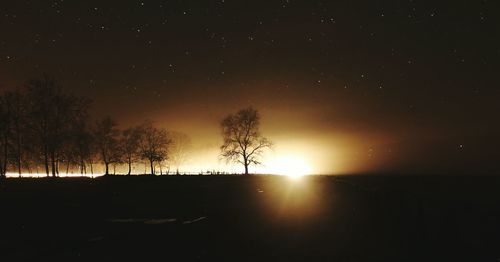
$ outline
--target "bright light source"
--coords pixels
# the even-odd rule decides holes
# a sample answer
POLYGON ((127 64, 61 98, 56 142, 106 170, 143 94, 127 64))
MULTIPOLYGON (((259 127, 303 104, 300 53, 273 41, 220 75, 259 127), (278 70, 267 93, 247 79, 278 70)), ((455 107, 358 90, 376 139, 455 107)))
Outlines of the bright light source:
POLYGON ((285 175, 293 178, 297 178, 302 176, 307 175, 312 173, 312 169, 308 162, 304 158, 297 156, 291 155, 286 156, 280 156, 274 159, 267 161, 266 165, 269 173, 274 174, 285 175))

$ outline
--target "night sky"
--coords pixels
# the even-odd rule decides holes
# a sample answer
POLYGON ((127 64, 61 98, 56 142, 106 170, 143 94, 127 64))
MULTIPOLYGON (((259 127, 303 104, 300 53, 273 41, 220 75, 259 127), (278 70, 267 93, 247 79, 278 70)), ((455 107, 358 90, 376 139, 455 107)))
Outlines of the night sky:
POLYGON ((312 164, 314 173, 388 173, 494 173, 499 171, 500 99, 500 9, 495 1, 240 1, 231 0, 209 1, 4 1, 0 9, 0 90, 12 89, 45 72, 54 76, 66 90, 93 99, 92 117, 111 115, 124 127, 152 118, 160 126, 190 134, 193 142, 191 165, 197 169, 218 167, 219 121, 226 115, 244 107, 253 106, 262 113, 262 133, 275 142, 274 154, 300 155, 312 164))

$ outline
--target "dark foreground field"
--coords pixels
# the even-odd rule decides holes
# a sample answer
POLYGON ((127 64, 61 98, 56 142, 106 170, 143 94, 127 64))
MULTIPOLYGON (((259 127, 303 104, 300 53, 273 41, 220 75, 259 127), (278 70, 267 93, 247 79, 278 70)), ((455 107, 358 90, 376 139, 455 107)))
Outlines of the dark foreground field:
POLYGON ((218 176, 121 177, 93 179, 8 179, 0 181, 0 261, 117 261, 124 260, 149 261, 412 261, 500 261, 500 179, 495 177, 409 176, 399 177, 363 176, 341 177, 309 177, 295 181, 285 177, 267 176, 242 177, 218 176))

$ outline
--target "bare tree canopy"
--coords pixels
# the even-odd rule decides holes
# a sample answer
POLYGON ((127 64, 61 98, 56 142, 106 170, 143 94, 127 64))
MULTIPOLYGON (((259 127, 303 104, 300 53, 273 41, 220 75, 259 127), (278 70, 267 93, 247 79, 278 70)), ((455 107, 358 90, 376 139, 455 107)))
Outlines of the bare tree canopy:
POLYGON ((109 164, 116 161, 116 155, 119 150, 118 135, 119 137, 120 132, 117 128, 117 124, 113 119, 109 117, 105 117, 105 118, 97 122, 95 128, 94 132, 94 136, 95 142, 101 156, 101 158, 105 166, 105 175, 109 175, 109 164))
POLYGON ((260 115, 256 109, 249 107, 250 108, 243 109, 234 114, 229 115, 222 120, 221 124, 223 140, 223 145, 220 147, 221 151, 221 156, 229 162, 235 162, 244 165, 246 175, 248 175, 248 167, 252 164, 256 165, 260 164, 260 157, 264 150, 272 146, 272 142, 268 139, 262 136, 259 129, 260 125, 260 115))
POLYGON ((151 175, 155 175, 155 163, 161 164, 161 162, 167 160, 169 147, 172 142, 168 135, 166 130, 157 128, 153 126, 152 122, 147 122, 142 128, 143 133, 142 138, 140 144, 140 154, 142 159, 149 161, 150 165, 151 175))
POLYGON ((65 163, 67 171, 70 164, 83 165, 86 159, 82 158, 83 149, 76 146, 82 146, 82 142, 89 143, 88 139, 77 138, 85 130, 85 126, 88 116, 88 109, 90 105, 90 100, 85 98, 66 93, 53 77, 44 74, 43 77, 30 80, 23 87, 17 88, 13 91, 8 91, 0 95, 0 145, 1 149, 0 158, 0 173, 4 175, 7 171, 8 166, 14 167, 19 175, 25 170, 31 173, 34 169, 38 174, 38 167, 42 162, 47 175, 58 176, 60 163, 65 163))
POLYGON ((169 132, 168 134, 172 141, 170 148, 170 157, 169 161, 176 170, 177 174, 180 166, 185 163, 188 157, 189 150, 190 150, 192 145, 191 138, 187 134, 180 132, 169 132))
MULTIPOLYGON (((22 88, 11 91, 0 93, 0 177, 5 177, 9 167, 21 175, 23 171, 40 173, 38 168, 42 166, 47 176, 59 176, 60 165, 64 168, 66 175, 77 170, 82 174, 87 174, 87 166, 90 167, 90 173, 94 174, 93 166, 99 158, 105 168, 105 176, 110 174, 109 165, 113 168, 113 174, 120 165, 128 165, 127 174, 131 174, 132 164, 140 160, 147 160, 151 167, 151 173, 155 174, 155 165, 161 168, 170 156, 170 147, 172 143, 168 130, 156 128, 149 122, 143 125, 128 128, 122 131, 117 128, 117 123, 110 117, 103 118, 91 125, 88 111, 91 101, 85 98, 66 93, 54 78, 48 75, 44 75, 40 78, 35 78, 29 81, 22 88)), ((189 143, 189 137, 179 134, 176 138, 176 163, 185 158, 185 149, 189 143)))
POLYGON ((124 156, 128 169, 127 175, 130 175, 132 170, 132 163, 136 161, 136 160, 140 158, 140 154, 139 149, 140 143, 143 136, 143 128, 140 126, 131 127, 126 129, 122 131, 122 136, 120 142, 123 152, 124 156))

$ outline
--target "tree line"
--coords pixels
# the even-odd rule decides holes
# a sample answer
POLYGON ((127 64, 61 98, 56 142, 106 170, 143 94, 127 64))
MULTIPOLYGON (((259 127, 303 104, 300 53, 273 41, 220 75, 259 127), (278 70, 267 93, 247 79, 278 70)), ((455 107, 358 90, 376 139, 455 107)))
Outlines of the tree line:
POLYGON ((94 174, 96 164, 103 165, 105 175, 111 174, 111 167, 115 174, 117 165, 127 166, 127 174, 131 174, 133 165, 139 162, 148 164, 150 174, 163 173, 162 167, 166 166, 166 161, 169 160, 169 165, 180 166, 185 159, 190 139, 187 135, 155 127, 151 121, 135 126, 120 130, 115 120, 108 116, 92 122, 90 118, 89 111, 91 100, 87 98, 67 93, 51 76, 45 75, 40 78, 31 80, 21 87, 14 91, 7 91, 0 96, 0 176, 5 176, 8 171, 19 173, 44 173, 48 176, 57 176, 61 173, 67 173, 76 171, 82 174, 94 174))
MULTIPOLYGON (((82 174, 94 174, 94 168, 96 164, 104 166, 104 175, 115 174, 117 166, 126 166, 128 176, 132 173, 133 165, 140 162, 149 166, 149 174, 164 173, 163 166, 168 174, 171 166, 178 167, 186 160, 190 139, 187 135, 155 127, 151 121, 146 121, 142 124, 120 130, 116 122, 108 116, 93 122, 90 120, 89 111, 91 101, 87 98, 67 93, 51 76, 45 75, 41 78, 29 80, 23 87, 13 91, 8 91, 0 95, 0 177, 4 177, 9 170, 20 175, 24 172, 33 173, 44 173, 48 176, 57 176, 62 172, 68 173, 76 170, 82 174)), ((220 123, 223 143, 220 147, 220 155, 222 159, 243 165, 245 174, 249 174, 249 166, 261 164, 260 158, 264 150, 272 146, 272 142, 260 134, 260 114, 256 109, 249 107, 240 110, 236 113, 227 115, 220 123)))

